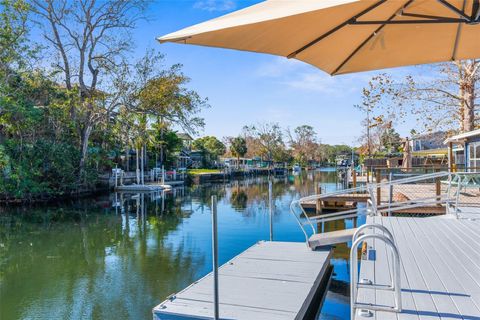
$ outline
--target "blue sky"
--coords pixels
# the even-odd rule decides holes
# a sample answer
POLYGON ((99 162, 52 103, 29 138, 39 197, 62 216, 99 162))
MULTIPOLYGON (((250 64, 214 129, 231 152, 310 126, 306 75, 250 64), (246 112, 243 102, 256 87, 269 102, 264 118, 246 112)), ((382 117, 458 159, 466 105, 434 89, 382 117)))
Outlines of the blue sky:
MULTIPOLYGON (((138 55, 142 54, 146 48, 156 48, 166 55, 166 64, 180 63, 184 65, 184 71, 192 80, 190 86, 204 97, 208 97, 211 108, 203 111, 201 115, 206 121, 206 126, 201 135, 230 136, 238 135, 244 125, 259 122, 277 122, 283 127, 293 128, 299 125, 306 124, 313 126, 322 142, 332 144, 343 143, 350 144, 355 143, 362 130, 360 124, 362 114, 353 106, 361 102, 361 91, 373 74, 372 72, 332 77, 320 70, 301 62, 274 56, 230 50, 175 44, 159 44, 154 38, 253 4, 260 1, 210 0, 157 0, 150 6, 148 22, 142 22, 134 34, 138 55)), ((411 120, 395 128, 405 137, 415 125, 411 120)), ((392 69, 390 72, 397 75, 406 73, 413 68, 392 69)))

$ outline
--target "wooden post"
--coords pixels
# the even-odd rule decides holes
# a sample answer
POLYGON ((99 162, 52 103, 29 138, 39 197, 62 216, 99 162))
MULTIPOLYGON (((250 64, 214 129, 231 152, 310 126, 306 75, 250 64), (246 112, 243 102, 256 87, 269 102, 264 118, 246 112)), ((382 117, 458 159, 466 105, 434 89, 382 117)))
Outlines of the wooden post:
POLYGON ((352 184, 353 188, 356 188, 357 184, 357 176, 356 171, 354 168, 352 171, 352 184))
MULTIPOLYGON (((322 202, 320 198, 317 198, 316 205, 316 214, 321 214, 322 212, 322 202)), ((321 195, 322 191, 320 183, 319 185, 318 183, 316 193, 317 195, 321 195)))
MULTIPOLYGON (((436 192, 436 200, 439 201, 441 196, 441 182, 440 178, 436 178, 435 180, 436 192)), ((441 203, 438 203, 437 206, 441 206, 441 203)), ((441 170, 437 169, 435 171, 437 172, 441 170)))
MULTIPOLYGON (((449 156, 448 154, 449 160, 449 168, 450 172, 454 172, 454 165, 455 163, 453 153, 453 144, 454 143, 450 142, 448 144, 448 150, 449 156)), ((466 151, 465 149, 464 153, 466 151)))
MULTIPOLYGON (((378 184, 377 186, 377 205, 380 205, 381 201, 381 188, 378 184)), ((381 169, 376 169, 376 183, 379 184, 381 183, 381 169)))

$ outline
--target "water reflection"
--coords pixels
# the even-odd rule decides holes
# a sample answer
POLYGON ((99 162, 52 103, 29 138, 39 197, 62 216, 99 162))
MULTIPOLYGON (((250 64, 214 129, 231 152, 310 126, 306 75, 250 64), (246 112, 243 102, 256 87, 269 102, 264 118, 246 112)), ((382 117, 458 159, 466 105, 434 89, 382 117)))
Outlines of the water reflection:
MULTIPOLYGON (((220 262, 224 263, 256 242, 269 238, 268 193, 268 181, 266 176, 226 183, 177 188, 170 191, 145 194, 119 193, 51 206, 0 209, 0 319, 151 319, 151 308, 170 294, 179 291, 211 270, 210 201, 212 194, 218 197, 220 262)), ((288 176, 273 180, 275 241, 304 241, 303 235, 292 216, 288 213, 289 205, 293 199, 313 193, 316 184, 321 183, 325 191, 337 188, 335 172, 310 173, 297 176, 288 176)), ((333 315, 340 319, 348 318, 348 266, 346 262, 349 250, 348 245, 336 247, 333 262, 335 275, 322 312, 322 318, 333 315)), ((322 226, 326 231, 363 222, 348 220, 339 222, 330 222, 322 226)))

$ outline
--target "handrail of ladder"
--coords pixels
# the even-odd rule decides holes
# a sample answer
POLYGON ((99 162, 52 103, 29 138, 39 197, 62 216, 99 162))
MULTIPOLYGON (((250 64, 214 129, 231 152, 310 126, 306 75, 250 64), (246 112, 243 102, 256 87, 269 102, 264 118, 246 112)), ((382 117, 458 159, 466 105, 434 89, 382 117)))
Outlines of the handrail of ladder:
POLYGON ((364 234, 363 230, 366 229, 379 229, 385 233, 391 241, 395 243, 394 238, 392 234, 387 228, 380 224, 374 223, 370 223, 372 224, 366 224, 359 227, 357 229, 354 234, 352 238, 352 242, 356 242, 357 238, 364 234))
POLYGON ((393 240, 383 234, 365 234, 356 239, 353 243, 350 252, 350 280, 351 312, 351 319, 355 320, 355 314, 357 309, 367 309, 369 313, 371 310, 377 310, 395 312, 401 312, 402 308, 401 291, 400 266, 400 256, 396 245, 393 240), (358 258, 357 251, 358 245, 369 239, 377 239, 383 241, 391 250, 393 255, 392 268, 392 280, 390 286, 386 287, 372 283, 368 283, 358 284, 358 258), (395 301, 395 305, 392 307, 385 306, 367 305, 357 302, 358 287, 367 289, 390 290, 394 292, 395 301))

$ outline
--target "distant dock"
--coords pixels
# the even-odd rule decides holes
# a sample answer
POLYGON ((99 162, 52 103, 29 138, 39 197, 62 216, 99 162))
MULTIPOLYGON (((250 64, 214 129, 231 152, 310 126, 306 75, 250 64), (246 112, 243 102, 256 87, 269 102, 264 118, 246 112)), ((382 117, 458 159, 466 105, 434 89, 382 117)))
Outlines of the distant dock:
MULTIPOLYGON (((219 307, 221 319, 240 319, 249 320, 256 319, 269 320, 314 319, 319 309, 328 285, 332 269, 330 265, 331 250, 327 249, 323 251, 311 251, 304 242, 300 243, 290 242, 259 242, 225 264, 219 270, 219 288, 220 296, 219 307)), ((213 274, 209 274, 160 304, 153 309, 153 320, 213 319, 213 274)))

